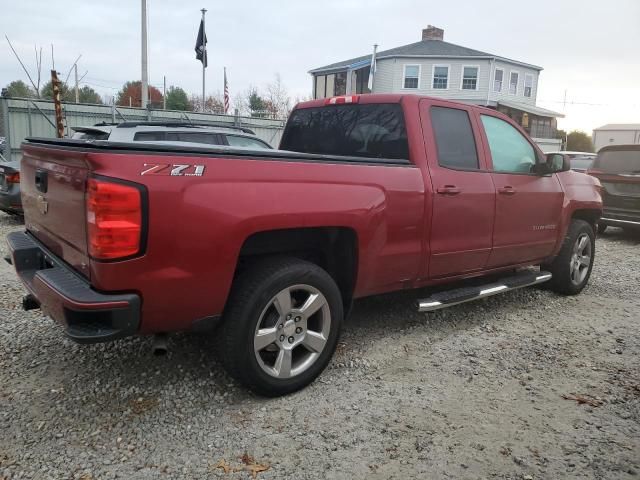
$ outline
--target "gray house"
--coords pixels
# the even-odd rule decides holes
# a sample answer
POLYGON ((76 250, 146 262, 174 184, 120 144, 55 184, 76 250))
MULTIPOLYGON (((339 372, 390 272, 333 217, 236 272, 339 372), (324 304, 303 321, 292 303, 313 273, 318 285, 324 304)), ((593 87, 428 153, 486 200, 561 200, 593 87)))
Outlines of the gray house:
MULTIPOLYGON (((542 67, 453 44, 443 41, 444 31, 431 25, 422 31, 422 41, 384 51, 378 52, 372 93, 412 93, 482 105, 497 109, 514 119, 533 137, 543 150, 552 151, 560 148, 561 140, 555 139, 556 127, 556 118, 564 115, 536 106, 536 100, 539 77, 542 67)), ((313 97, 317 99, 339 95, 371 93, 368 87, 371 59, 370 54, 314 69, 309 72, 313 78, 313 97)))

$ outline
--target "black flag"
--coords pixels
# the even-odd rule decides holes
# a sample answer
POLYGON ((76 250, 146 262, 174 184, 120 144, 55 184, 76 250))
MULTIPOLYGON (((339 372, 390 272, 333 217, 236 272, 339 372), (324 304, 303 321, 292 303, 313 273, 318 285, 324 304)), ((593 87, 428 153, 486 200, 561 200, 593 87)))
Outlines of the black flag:
POLYGON ((196 59, 202 61, 205 68, 207 67, 207 62, 206 45, 207 41, 206 34, 204 31, 204 22, 205 21, 201 20, 196 43, 195 48, 196 55, 196 59))

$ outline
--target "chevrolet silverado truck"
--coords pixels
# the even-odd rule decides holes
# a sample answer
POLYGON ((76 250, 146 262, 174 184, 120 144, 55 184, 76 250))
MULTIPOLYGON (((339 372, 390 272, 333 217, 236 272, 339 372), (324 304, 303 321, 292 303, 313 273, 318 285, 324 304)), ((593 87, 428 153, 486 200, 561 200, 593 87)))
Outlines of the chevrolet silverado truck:
POLYGON ((569 159, 557 154, 546 156, 516 123, 492 109, 413 95, 361 95, 315 100, 297 105, 286 124, 279 151, 75 140, 29 139, 23 144, 21 180, 26 230, 8 235, 9 259, 28 291, 23 300, 25 309, 40 308, 62 326, 67 336, 80 343, 104 342, 128 336, 211 329, 217 351, 230 375, 262 395, 281 395, 300 389, 314 380, 328 364, 336 347, 342 322, 354 299, 394 291, 427 287, 432 295, 417 302, 417 309, 425 312, 543 282, 559 294, 577 295, 588 282, 595 256, 594 230, 603 210, 598 179, 570 170, 569 159))

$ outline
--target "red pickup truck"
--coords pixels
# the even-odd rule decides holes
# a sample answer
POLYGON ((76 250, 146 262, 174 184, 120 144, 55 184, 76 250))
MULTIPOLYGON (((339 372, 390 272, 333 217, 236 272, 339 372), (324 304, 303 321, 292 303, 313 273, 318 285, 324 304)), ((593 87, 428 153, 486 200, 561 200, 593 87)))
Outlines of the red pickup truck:
POLYGON ((325 369, 336 347, 343 318, 355 298, 404 289, 438 285, 437 292, 417 304, 423 312, 546 281, 550 288, 562 294, 578 294, 588 281, 595 254, 594 229, 603 209, 598 179, 569 170, 568 159, 556 154, 545 156, 520 127, 496 110, 413 95, 362 95, 299 103, 289 118, 279 150, 261 151, 216 147, 176 146, 73 140, 29 139, 23 144, 22 185, 26 230, 9 235, 10 260, 28 291, 23 307, 40 308, 63 326, 68 337, 86 343, 107 341, 131 335, 214 329, 222 361, 234 378, 263 395, 281 395, 306 386, 325 369))

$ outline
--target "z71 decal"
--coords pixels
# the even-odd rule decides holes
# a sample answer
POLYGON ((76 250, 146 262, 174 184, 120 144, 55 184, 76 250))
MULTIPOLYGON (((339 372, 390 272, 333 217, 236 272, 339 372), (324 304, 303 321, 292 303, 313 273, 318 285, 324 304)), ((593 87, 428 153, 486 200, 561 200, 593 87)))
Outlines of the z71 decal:
POLYGON ((144 169, 141 173, 141 175, 151 175, 174 176, 203 176, 205 169, 204 165, 173 164, 144 164, 144 169))

